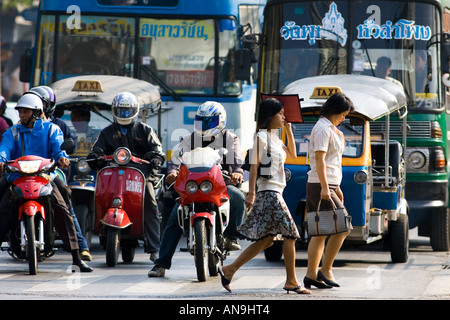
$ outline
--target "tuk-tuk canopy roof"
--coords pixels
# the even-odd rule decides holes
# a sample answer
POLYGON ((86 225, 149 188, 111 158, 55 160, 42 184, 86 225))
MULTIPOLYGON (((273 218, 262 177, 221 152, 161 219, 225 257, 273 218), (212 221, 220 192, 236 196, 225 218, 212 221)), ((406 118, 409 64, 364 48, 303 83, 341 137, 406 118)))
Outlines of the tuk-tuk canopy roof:
POLYGON ((88 76, 77 76, 64 79, 55 82, 51 86, 55 92, 56 100, 56 106, 68 104, 91 103, 110 105, 114 98, 118 93, 127 91, 134 94, 137 98, 142 109, 145 106, 151 105, 160 101, 160 94, 156 87, 150 83, 145 81, 127 77, 107 75, 94 75, 88 76))
POLYGON ((357 75, 326 75, 300 79, 288 85, 282 94, 298 94, 300 98, 304 99, 301 104, 301 108, 305 111, 320 108, 328 97, 327 93, 335 92, 338 87, 353 103, 355 108, 355 112, 362 115, 370 120, 374 120, 391 113, 406 106, 406 97, 403 88, 389 80, 369 76, 357 75), (319 98, 316 93, 323 94, 319 98), (319 90, 315 92, 315 88, 322 88, 319 90))

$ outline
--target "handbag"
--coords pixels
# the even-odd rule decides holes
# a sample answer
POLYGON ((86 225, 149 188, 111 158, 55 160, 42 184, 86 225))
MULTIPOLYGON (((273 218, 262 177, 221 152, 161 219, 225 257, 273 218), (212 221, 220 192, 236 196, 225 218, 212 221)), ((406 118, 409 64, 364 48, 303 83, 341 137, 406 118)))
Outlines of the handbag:
POLYGON ((333 201, 330 199, 332 206, 332 210, 320 210, 320 207, 322 199, 320 199, 317 209, 317 211, 309 212, 307 214, 307 218, 306 222, 307 226, 307 231, 309 236, 325 236, 337 234, 347 232, 352 229, 351 220, 351 216, 347 212, 345 208, 337 209, 333 201))
MULTIPOLYGON (((271 173, 271 168, 270 170, 272 163, 271 159, 270 146, 270 140, 269 142, 270 137, 268 135, 268 141, 267 152, 263 152, 259 167, 258 168, 258 176, 266 179, 270 179, 274 176, 271 173)), ((253 149, 248 149, 244 162, 244 163, 241 167, 243 170, 250 171, 251 164, 250 162, 251 156, 253 152, 253 149)))

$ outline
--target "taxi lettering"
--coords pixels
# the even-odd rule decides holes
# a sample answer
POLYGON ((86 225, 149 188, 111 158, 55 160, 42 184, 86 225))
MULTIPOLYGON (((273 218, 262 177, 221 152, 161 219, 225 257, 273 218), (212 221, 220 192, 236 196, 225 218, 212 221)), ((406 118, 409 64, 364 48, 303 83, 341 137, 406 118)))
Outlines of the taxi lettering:
POLYGON ((103 92, 103 90, 100 82, 96 80, 91 81, 87 80, 79 80, 74 84, 74 88, 73 86, 72 91, 78 91, 97 92, 103 92))
POLYGON ((325 99, 336 93, 341 92, 343 91, 338 87, 316 87, 313 92, 312 96, 309 98, 314 99, 325 99))

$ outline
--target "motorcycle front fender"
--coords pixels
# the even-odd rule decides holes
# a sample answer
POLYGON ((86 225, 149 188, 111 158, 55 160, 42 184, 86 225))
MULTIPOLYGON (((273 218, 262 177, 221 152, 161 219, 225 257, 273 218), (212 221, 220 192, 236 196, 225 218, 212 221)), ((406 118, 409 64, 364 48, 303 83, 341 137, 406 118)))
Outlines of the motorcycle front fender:
POLYGON ((116 228, 123 229, 131 225, 132 223, 129 218, 125 210, 118 208, 109 208, 103 218, 103 219, 99 221, 104 225, 110 227, 116 228))
POLYGON ((18 212, 18 220, 21 220, 23 214, 30 216, 35 216, 39 211, 44 221, 45 219, 45 210, 43 205, 35 201, 27 201, 20 206, 18 212))
POLYGON ((215 223, 215 215, 209 212, 199 212, 197 213, 192 214, 191 219, 191 227, 193 226, 194 222, 195 219, 200 217, 208 219, 212 227, 215 223))

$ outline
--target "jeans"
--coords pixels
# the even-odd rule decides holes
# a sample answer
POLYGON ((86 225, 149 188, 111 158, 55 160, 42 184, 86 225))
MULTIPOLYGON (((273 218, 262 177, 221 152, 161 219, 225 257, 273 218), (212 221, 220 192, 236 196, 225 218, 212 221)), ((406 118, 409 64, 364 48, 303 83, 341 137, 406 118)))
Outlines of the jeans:
MULTIPOLYGON (((155 265, 161 266, 166 269, 170 269, 171 265, 171 261, 179 241, 184 232, 178 224, 177 210, 180 204, 176 204, 173 209, 168 220, 164 230, 159 254, 159 258, 155 261, 155 265)), ((231 239, 237 239, 236 229, 242 222, 245 211, 244 196, 241 191, 232 185, 228 185, 227 190, 230 200, 230 219, 229 224, 224 232, 224 236, 231 239)))

